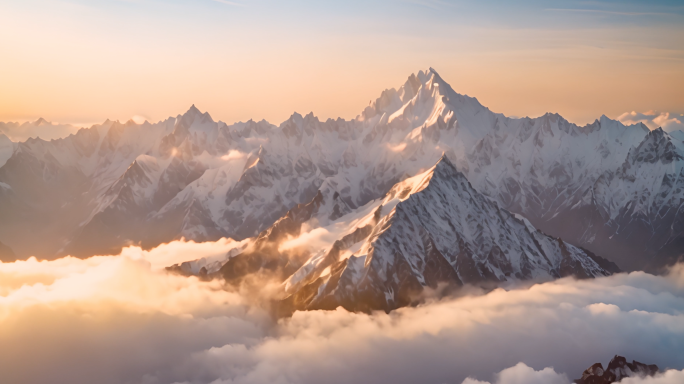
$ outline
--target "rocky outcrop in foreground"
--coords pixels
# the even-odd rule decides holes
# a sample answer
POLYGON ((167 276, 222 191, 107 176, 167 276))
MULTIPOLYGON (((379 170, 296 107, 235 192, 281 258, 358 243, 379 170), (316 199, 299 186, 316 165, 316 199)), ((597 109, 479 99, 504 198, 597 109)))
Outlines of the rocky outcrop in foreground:
POLYGON ((624 378, 628 377, 639 376, 643 377, 648 376, 653 376, 659 372, 657 365, 647 365, 636 361, 628 362, 625 357, 616 355, 610 362, 604 371, 602 363, 596 363, 583 372, 582 377, 574 382, 577 384, 609 384, 619 382, 624 378))

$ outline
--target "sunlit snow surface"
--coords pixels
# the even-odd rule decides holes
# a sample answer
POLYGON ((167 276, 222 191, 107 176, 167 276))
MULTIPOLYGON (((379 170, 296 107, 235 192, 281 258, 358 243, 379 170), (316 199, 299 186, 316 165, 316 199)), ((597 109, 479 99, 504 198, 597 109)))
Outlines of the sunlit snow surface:
MULTIPOLYGON (((634 176, 621 173, 629 154, 642 144, 649 131, 644 125, 626 126, 605 116, 582 128, 552 113, 538 118, 513 119, 491 112, 474 98, 458 94, 431 68, 411 76, 401 88, 387 90, 355 119, 319 121, 314 115, 295 115, 278 126, 262 121, 226 125, 193 107, 184 114, 153 124, 105 122, 58 141, 31 140, 20 143, 0 143, 0 157, 12 155, 0 170, 0 181, 12 187, 0 193, 0 202, 16 208, 7 214, 15 224, 10 228, 0 228, 0 238, 22 256, 88 255, 98 253, 116 253, 123 245, 134 244, 150 247, 182 237, 198 241, 216 240, 224 236, 240 240, 256 236, 297 204, 307 204, 319 190, 335 192, 351 211, 383 197, 396 183, 427 170, 445 153, 478 191, 496 200, 501 207, 525 216, 536 228, 582 246, 600 249, 611 235, 624 232, 623 222, 645 222, 653 228, 679 227, 679 215, 662 215, 662 206, 676 213, 682 201, 679 157, 669 166, 658 156, 653 164, 638 164, 629 171, 652 175, 648 182, 630 183, 634 176), (574 212, 586 208, 602 218, 598 222, 578 223, 574 212), (598 240, 579 228, 607 224, 607 232, 598 240), (599 193, 606 181, 616 193, 608 197, 599 193), (33 207, 36 211, 24 216, 17 213, 33 207), (35 235, 41 236, 42 242, 31 241, 35 235), (638 202, 639 209, 630 210, 638 202)), ((636 246, 657 250, 678 234, 671 233, 636 246)), ((681 144, 669 152, 681 154, 681 144)), ((678 141, 676 133, 663 139, 678 141)), ((606 253, 618 253, 608 244, 606 253)), ((670 153, 654 151, 657 156, 670 153)))

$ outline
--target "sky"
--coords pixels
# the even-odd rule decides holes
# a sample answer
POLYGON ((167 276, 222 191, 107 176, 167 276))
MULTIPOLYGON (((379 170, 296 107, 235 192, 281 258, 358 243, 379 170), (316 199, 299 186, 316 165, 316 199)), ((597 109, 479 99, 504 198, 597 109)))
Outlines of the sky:
POLYGON ((679 1, 541 1, 363 0, 331 1, 217 0, 0 0, 0 121, 32 121, 41 117, 54 122, 88 125, 110 119, 124 121, 130 119, 157 121, 183 113, 193 104, 225 123, 265 119, 277 125, 295 112, 312 112, 321 118, 354 118, 385 89, 400 86, 410 74, 432 66, 457 92, 473 96, 490 109, 511 116, 537 116, 553 111, 576 123, 585 124, 603 115, 635 120, 644 116, 651 121, 666 114, 675 126, 684 112, 684 5, 679 1))

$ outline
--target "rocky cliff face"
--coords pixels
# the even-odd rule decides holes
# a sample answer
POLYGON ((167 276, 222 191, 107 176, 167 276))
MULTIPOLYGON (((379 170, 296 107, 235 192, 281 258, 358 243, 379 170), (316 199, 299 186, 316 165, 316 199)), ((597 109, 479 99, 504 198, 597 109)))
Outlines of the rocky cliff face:
POLYGON ((648 365, 635 361, 627 362, 626 358, 616 355, 610 362, 605 370, 601 363, 597 363, 584 371, 580 379, 575 380, 575 384, 610 384, 619 382, 624 378, 637 376, 640 377, 653 376, 659 372, 659 368, 655 365, 648 365))
POLYGON ((582 223, 581 229, 569 234, 568 239, 595 248, 598 252, 609 253, 619 250, 623 253, 622 262, 628 269, 654 268, 674 262, 682 253, 681 245, 684 234, 684 225, 681 211, 684 200, 684 144, 661 129, 657 129, 649 133, 638 146, 632 148, 619 168, 604 172, 586 192, 582 199, 559 219, 582 223))
POLYGON ((489 287, 517 281, 544 281, 567 276, 582 278, 605 276, 618 271, 617 266, 589 252, 538 231, 526 220, 499 207, 496 202, 476 191, 445 155, 435 166, 420 174, 398 183, 383 197, 355 210, 350 209, 333 190, 318 194, 311 202, 297 206, 256 238, 243 252, 229 258, 218 273, 230 282, 238 283, 247 276, 262 275, 282 281, 283 299, 280 304, 280 311, 285 314, 296 309, 332 309, 341 306, 353 311, 390 310, 410 304, 419 299, 426 289, 437 292, 451 291, 465 284, 489 287))
POLYGON ((431 169, 394 186, 383 199, 372 205, 372 213, 349 233, 323 252, 319 252, 285 282, 286 290, 290 295, 284 303, 298 309, 331 309, 341 305, 350 310, 392 309, 409 304, 420 296, 424 289, 455 288, 464 284, 483 285, 495 285, 505 282, 527 280, 548 280, 570 275, 583 278, 607 275, 618 269, 613 265, 607 271, 596 262, 606 262, 588 252, 539 232, 523 218, 500 208, 496 202, 477 192, 468 181, 445 156, 431 169))

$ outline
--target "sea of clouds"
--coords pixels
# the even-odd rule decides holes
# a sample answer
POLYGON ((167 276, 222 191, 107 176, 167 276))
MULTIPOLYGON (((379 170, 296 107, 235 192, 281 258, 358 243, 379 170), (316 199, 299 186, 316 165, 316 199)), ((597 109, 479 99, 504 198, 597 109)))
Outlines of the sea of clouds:
POLYGON ((286 319, 272 319, 266 303, 238 290, 227 290, 220 281, 204 281, 165 272, 164 266, 202 257, 212 257, 230 247, 227 241, 200 244, 178 241, 146 252, 132 246, 116 256, 100 256, 83 260, 69 257, 51 261, 28 260, 0 264, 0 371, 2 382, 15 383, 342 383, 568 384, 596 361, 605 364, 616 354, 661 367, 665 372, 656 378, 628 379, 625 384, 667 384, 684 382, 684 265, 675 266, 666 277, 637 272, 590 280, 563 279, 553 282, 486 293, 474 290, 460 297, 429 301, 415 308, 404 308, 390 313, 356 314, 344 310, 299 312, 286 319))

